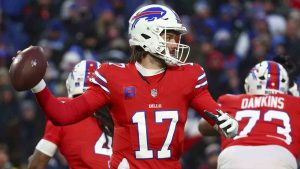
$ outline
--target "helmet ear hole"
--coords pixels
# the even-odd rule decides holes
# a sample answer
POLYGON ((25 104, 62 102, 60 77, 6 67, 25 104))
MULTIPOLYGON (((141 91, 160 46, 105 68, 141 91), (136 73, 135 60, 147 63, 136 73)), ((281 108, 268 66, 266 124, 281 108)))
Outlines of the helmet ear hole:
POLYGON ((263 76, 260 76, 259 78, 260 80, 264 80, 267 79, 263 76))

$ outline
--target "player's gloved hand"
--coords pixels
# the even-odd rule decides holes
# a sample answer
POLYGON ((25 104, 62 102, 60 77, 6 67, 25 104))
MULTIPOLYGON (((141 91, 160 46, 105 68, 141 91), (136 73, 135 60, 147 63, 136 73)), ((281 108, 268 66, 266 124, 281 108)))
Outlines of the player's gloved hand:
POLYGON ((216 124, 214 127, 218 130, 227 138, 232 138, 236 136, 238 131, 238 122, 232 117, 226 113, 225 113, 220 110, 216 110, 218 114, 219 115, 214 115, 213 113, 206 111, 205 112, 206 115, 213 120, 216 124))
POLYGON ((38 84, 34 86, 31 90, 33 93, 37 93, 43 90, 46 86, 46 84, 44 80, 42 79, 38 84))

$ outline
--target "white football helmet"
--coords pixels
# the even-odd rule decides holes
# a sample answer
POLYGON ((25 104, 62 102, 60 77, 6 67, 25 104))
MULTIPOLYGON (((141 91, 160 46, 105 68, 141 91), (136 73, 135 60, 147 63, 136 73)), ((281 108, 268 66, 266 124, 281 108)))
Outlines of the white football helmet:
POLYGON ((288 91, 288 82, 289 80, 287 72, 283 67, 282 65, 273 61, 263 61, 254 66, 246 78, 244 87, 247 94, 254 94, 261 95, 268 94, 283 93, 287 93, 288 91))
POLYGON ((129 20, 129 42, 130 46, 140 46, 146 51, 157 57, 162 59, 169 65, 173 65, 183 63, 187 60, 189 54, 190 48, 188 45, 182 44, 180 43, 181 39, 181 35, 185 34, 187 31, 186 27, 183 26, 179 17, 173 10, 168 7, 162 5, 152 4, 143 7, 139 9, 133 14, 129 20), (166 42, 166 34, 168 30, 172 30, 179 34, 179 38, 177 42, 172 44, 178 47, 172 55, 167 47, 167 44, 171 44, 170 42, 166 42))
POLYGON ((90 85, 91 83, 89 80, 89 79, 96 69, 100 67, 100 63, 95 61, 90 61, 84 60, 79 63, 75 65, 73 71, 69 73, 68 77, 66 81, 66 86, 68 93, 68 97, 72 98, 73 97, 77 95, 79 95, 85 92, 90 85))

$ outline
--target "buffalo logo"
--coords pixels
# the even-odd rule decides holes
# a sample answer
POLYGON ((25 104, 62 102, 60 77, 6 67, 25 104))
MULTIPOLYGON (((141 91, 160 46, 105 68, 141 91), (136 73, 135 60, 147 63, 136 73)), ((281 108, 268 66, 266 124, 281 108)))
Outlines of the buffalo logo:
POLYGON ((131 29, 135 28, 135 26, 140 19, 145 18, 145 20, 149 22, 149 21, 153 21, 157 19, 162 18, 166 13, 166 11, 159 7, 151 7, 153 8, 149 8, 143 11, 136 14, 132 19, 133 21, 134 19, 133 25, 132 23, 131 29))

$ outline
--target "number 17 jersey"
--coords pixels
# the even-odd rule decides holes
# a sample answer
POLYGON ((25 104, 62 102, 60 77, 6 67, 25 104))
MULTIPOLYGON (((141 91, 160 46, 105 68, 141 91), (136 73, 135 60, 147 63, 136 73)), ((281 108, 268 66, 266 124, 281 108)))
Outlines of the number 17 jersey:
MULTIPOLYGON (((139 74, 134 64, 102 64, 100 68, 94 74, 92 81, 95 85, 89 90, 94 90, 100 87, 107 100, 110 105, 110 109, 114 122, 113 153, 110 164, 111 168, 117 168, 120 166, 130 167, 130 169, 140 168, 145 169, 149 168, 164 169, 177 169, 181 168, 179 160, 183 150, 184 138, 184 127, 187 117, 187 111, 189 106, 195 108, 201 115, 204 109, 214 112, 219 107, 211 97, 207 89, 207 83, 204 71, 199 65, 186 65, 170 67, 163 73, 149 77, 144 77, 139 74)), ((214 123, 208 119, 211 124, 214 123)))

